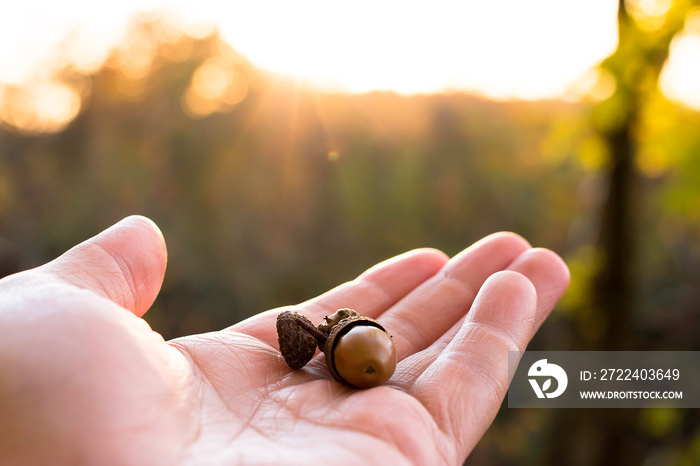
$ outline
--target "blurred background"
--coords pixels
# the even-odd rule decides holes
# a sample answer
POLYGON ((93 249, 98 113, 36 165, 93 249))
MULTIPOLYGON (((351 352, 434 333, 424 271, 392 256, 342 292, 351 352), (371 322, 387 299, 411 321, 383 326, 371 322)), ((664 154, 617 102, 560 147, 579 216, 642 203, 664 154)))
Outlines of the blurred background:
MULTIPOLYGON (((436 2, 428 4, 389 2, 228 2, 154 2, 126 0, 110 6, 76 0, 53 3, 29 0, 3 8, 0 30, 0 276, 39 265, 130 214, 144 214, 159 224, 168 244, 169 262, 162 293, 145 319, 166 338, 223 328, 261 311, 306 300, 352 278, 375 263, 415 247, 434 246, 451 255, 493 231, 511 230, 564 256, 572 272, 572 286, 528 349, 537 350, 700 350, 700 46, 700 9, 693 0, 436 2)), ((700 415, 692 410, 510 410, 504 407, 466 465, 692 465, 700 463, 700 415)))

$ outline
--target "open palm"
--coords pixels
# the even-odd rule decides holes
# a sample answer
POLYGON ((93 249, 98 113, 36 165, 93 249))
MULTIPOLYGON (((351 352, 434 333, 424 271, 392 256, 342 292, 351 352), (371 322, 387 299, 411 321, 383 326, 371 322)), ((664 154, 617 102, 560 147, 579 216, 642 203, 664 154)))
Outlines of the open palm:
POLYGON ((11 464, 351 464, 461 464, 494 419, 508 386, 508 351, 522 351, 568 285, 569 277, 565 264, 551 251, 532 248, 518 235, 503 233, 489 236, 451 259, 432 249, 412 251, 375 266, 357 278, 301 305, 290 307, 317 322, 338 308, 349 307, 379 320, 394 337, 399 363, 388 385, 367 390, 350 389, 334 381, 319 354, 303 369, 291 372, 279 353, 274 320, 281 309, 265 312, 221 331, 165 341, 140 318, 157 297, 165 270, 166 250, 156 225, 142 217, 129 217, 101 234, 73 248, 54 262, 0 280, 0 462, 11 464))

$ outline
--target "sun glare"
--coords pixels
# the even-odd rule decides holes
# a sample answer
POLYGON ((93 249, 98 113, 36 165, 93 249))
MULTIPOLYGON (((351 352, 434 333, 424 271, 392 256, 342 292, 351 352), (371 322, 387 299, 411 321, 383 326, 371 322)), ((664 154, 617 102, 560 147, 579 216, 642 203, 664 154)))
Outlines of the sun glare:
MULTIPOLYGON (((176 42, 180 30, 193 37, 202 37, 216 28, 221 36, 259 68, 304 80, 327 92, 364 92, 383 89, 405 94, 465 91, 495 99, 592 98, 600 101, 615 91, 615 81, 596 66, 615 49, 617 41, 616 0, 592 0, 584 3, 547 0, 486 2, 435 0, 428 7, 422 2, 356 0, 350 4, 318 0, 235 2, 168 0, 124 0, 107 4, 76 0, 66 0, 59 4, 29 0, 7 5, 0 20, 0 85, 6 86, 0 106, 7 107, 14 89, 54 82, 50 72, 69 64, 81 72, 97 71, 113 48, 125 79, 124 90, 126 97, 139 97, 139 80, 149 72, 155 48, 153 36, 138 37, 126 30, 131 17, 141 11, 165 12, 168 21, 154 31, 157 42, 176 42)), ((183 109, 194 118, 230 108, 246 96, 248 84, 232 65, 215 59, 202 65, 195 73, 182 102, 183 109)), ((700 69, 700 10, 689 17, 685 33, 674 41, 668 65, 662 75, 661 86, 666 96, 700 108, 700 69)), ((9 107, 25 116, 14 116, 14 121, 32 121, 59 128, 76 107, 65 89, 53 92, 51 108, 12 100, 9 107), (47 112, 46 118, 37 116, 39 112, 47 112)), ((672 0, 627 0, 629 10, 642 27, 652 30, 662 25, 672 0)), ((23 102, 37 102, 33 97, 47 90, 22 90, 23 102)))
POLYGON ((593 0, 583 5, 553 0, 486 2, 434 1, 427 9, 423 3, 394 1, 374 2, 362 0, 343 5, 316 0, 293 2, 257 2, 246 7, 245 14, 226 14, 221 24, 224 36, 256 64, 264 68, 310 80, 323 89, 356 92, 391 90, 406 94, 461 90, 480 93, 492 98, 549 98, 558 96, 583 73, 613 51, 616 45, 616 3, 605 0, 593 0))
MULTIPOLYGON (((0 82, 22 82, 32 64, 51 61, 49 44, 59 42, 70 30, 73 37, 67 58, 83 69, 95 69, 104 58, 107 43, 115 43, 123 34, 129 15, 140 9, 167 8, 181 18, 196 35, 196 25, 216 24, 224 38, 259 67, 310 81, 324 90, 355 92, 390 90, 406 94, 461 90, 476 92, 494 98, 547 98, 559 96, 583 73, 613 51, 616 43, 615 3, 608 0, 592 0, 583 5, 555 0, 484 2, 435 0, 428 8, 421 2, 359 0, 351 3, 326 2, 321 0, 232 2, 166 0, 162 2, 127 0, 113 4, 106 10, 84 0, 65 0, 60 7, 34 8, 25 3, 15 4, 0 22, 2 33, 20 46, 0 52, 0 74, 0 82)), ((129 71, 142 72, 148 62, 148 44, 140 43, 128 48, 129 71)))

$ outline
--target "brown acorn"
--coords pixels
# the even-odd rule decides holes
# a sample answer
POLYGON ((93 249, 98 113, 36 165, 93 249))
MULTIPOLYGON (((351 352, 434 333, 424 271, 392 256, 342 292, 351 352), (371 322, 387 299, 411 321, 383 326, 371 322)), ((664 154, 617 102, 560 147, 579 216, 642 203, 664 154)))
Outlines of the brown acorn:
POLYGON ((339 309, 335 314, 325 317, 322 323, 316 328, 309 319, 298 313, 286 310, 277 317, 277 327, 280 350, 288 365, 293 369, 303 367, 313 356, 316 346, 325 353, 325 359, 331 373, 336 380, 344 384, 360 388, 368 388, 383 384, 392 376, 396 366, 396 351, 391 337, 383 326, 373 319, 360 315, 352 309, 339 309))
POLYGON ((355 315, 343 319, 333 326, 324 347, 325 359, 331 373, 335 379, 342 383, 360 388, 369 388, 380 385, 388 381, 393 374, 396 366, 396 351, 391 337, 383 326, 373 319, 363 316, 355 315))

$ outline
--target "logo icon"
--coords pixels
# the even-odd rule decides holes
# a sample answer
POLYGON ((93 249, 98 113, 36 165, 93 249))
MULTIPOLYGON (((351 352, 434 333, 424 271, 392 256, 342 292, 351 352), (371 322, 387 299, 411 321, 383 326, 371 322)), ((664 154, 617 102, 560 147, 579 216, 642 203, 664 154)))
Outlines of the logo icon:
POLYGON ((566 389, 568 382, 568 378, 566 372, 558 365, 547 362, 547 359, 542 359, 535 362, 530 368, 528 372, 528 377, 548 377, 543 382, 541 387, 536 378, 528 378, 529 381, 538 398, 555 398, 561 395, 566 389), (557 383, 556 389, 550 392, 548 391, 551 387, 553 377, 557 383))

